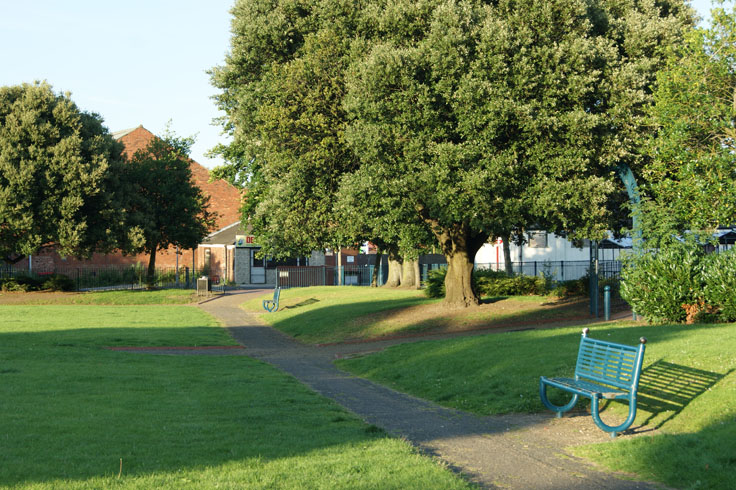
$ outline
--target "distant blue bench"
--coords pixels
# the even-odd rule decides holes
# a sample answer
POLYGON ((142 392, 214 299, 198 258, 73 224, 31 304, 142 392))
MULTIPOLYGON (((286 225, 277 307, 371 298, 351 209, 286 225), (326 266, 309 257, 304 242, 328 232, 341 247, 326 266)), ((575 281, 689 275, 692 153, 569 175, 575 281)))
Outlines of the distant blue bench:
POLYGON ((280 288, 276 287, 274 291, 274 295, 272 300, 263 300, 263 308, 269 313, 277 311, 279 307, 280 292, 280 288))
POLYGON ((540 396, 543 403, 547 408, 556 412, 558 417, 573 408, 580 396, 591 398, 591 413, 594 421, 599 428, 615 437, 617 433, 629 428, 636 416, 637 391, 645 349, 646 339, 641 337, 639 346, 630 346, 588 338, 589 328, 584 328, 575 369, 575 378, 552 378, 540 377, 540 396), (628 418, 619 426, 610 426, 601 421, 599 414, 599 403, 601 399, 614 400, 623 399, 628 400, 629 408, 628 418), (573 394, 571 401, 563 406, 554 405, 549 401, 546 391, 549 386, 563 390, 573 394))

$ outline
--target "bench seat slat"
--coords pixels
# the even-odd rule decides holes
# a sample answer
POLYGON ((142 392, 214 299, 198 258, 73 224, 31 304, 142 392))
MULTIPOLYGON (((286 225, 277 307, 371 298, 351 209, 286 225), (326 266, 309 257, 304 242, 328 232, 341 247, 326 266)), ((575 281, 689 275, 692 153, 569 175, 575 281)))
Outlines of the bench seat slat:
POLYGON ((546 383, 554 387, 571 390, 588 397, 594 397, 608 399, 615 399, 628 397, 629 393, 622 390, 615 390, 614 388, 601 385, 583 380, 577 380, 570 378, 544 378, 546 383))

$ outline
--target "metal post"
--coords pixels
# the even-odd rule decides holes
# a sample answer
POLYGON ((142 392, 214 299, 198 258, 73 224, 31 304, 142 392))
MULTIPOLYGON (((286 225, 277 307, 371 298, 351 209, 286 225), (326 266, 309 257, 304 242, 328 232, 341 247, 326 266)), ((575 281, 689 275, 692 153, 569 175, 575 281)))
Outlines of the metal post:
POLYGON ((589 269, 590 277, 590 313, 598 317, 599 314, 598 309, 598 296, 599 292, 598 283, 598 245, 597 241, 591 241, 590 246, 590 265, 589 269))
POLYGON ((607 284, 604 288, 604 319, 608 322, 610 319, 610 310, 611 290, 611 286, 607 284))

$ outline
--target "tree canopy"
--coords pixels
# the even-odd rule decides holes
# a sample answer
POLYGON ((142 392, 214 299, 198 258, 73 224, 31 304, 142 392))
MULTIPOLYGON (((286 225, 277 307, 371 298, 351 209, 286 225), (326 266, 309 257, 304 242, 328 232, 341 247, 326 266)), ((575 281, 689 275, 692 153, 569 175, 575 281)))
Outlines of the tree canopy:
POLYGON ((733 226, 736 222, 736 169, 733 161, 736 148, 736 10, 732 4, 731 11, 719 7, 712 11, 711 26, 691 31, 683 44, 671 48, 667 66, 659 73, 656 94, 656 104, 651 108, 652 122, 657 131, 651 142, 652 161, 645 169, 645 190, 650 199, 645 216, 650 238, 674 236, 672 232, 687 230, 711 230, 719 226, 733 226))
POLYGON ((71 100, 69 94, 56 94, 48 83, 38 83, 0 87, 0 257, 7 262, 13 262, 48 245, 54 245, 62 255, 88 256, 95 250, 108 251, 117 247, 120 236, 125 234, 121 195, 118 191, 118 170, 122 161, 122 146, 111 137, 98 115, 80 110, 71 100))
MULTIPOLYGON (((470 279, 475 253, 491 236, 502 236, 535 225, 576 237, 595 238, 611 227, 614 215, 607 205, 618 193, 614 168, 622 161, 638 171, 646 160, 641 149, 646 134, 644 117, 656 71, 662 64, 663 48, 678 41, 691 21, 691 13, 681 0, 658 1, 514 0, 374 0, 358 4, 333 0, 240 0, 233 10, 233 47, 224 67, 214 70, 214 83, 223 91, 218 100, 228 115, 224 127, 234 135, 234 143, 219 150, 234 163, 220 172, 247 183, 250 206, 246 211, 263 241, 288 248, 291 242, 316 249, 338 233, 396 239, 395 226, 430 230, 448 260, 445 303, 462 307, 479 302, 470 279), (356 221, 345 225, 340 219, 348 214, 356 221), (339 214, 352 206, 354 213, 339 214)), ((406 232, 407 238, 423 235, 406 232)))

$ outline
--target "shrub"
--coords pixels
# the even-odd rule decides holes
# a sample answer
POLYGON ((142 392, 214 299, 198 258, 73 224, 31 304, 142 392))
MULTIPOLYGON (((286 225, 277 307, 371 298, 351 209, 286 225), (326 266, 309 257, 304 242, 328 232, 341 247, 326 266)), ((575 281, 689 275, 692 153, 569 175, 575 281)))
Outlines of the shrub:
MULTIPOLYGON (((486 269, 473 270, 473 287, 480 296, 506 296, 540 294, 546 294, 548 290, 546 278, 539 276, 528 276, 520 275, 508 276, 505 272, 486 269)), ((432 298, 441 298, 445 296, 444 282, 446 274, 446 268, 429 271, 425 294, 432 298)))
POLYGON ((701 280, 701 270, 705 254, 702 246, 692 242, 681 243, 677 242, 655 251, 648 251, 625 257, 621 275, 621 295, 632 307, 635 311, 653 322, 681 322, 686 320, 688 315, 687 305, 699 305, 702 301, 703 291, 701 280))
POLYGON ((445 295, 445 287, 444 283, 447 269, 445 267, 437 269, 431 270, 428 273, 427 285, 424 291, 426 296, 433 298, 443 298, 445 295))
POLYGON ((551 289, 551 293, 560 298, 567 298, 575 296, 589 296, 589 291, 590 281, 589 274, 578 279, 563 281, 556 283, 551 289))
POLYGON ((3 280, 1 289, 4 291, 11 292, 25 292, 38 290, 43 281, 32 276, 24 274, 18 274, 18 275, 3 280))
POLYGON ((736 247, 727 251, 715 254, 709 254, 704 262, 702 272, 703 292, 705 303, 719 307, 719 316, 721 320, 729 322, 736 321, 736 247))
POLYGON ((60 274, 54 274, 45 279, 40 288, 44 290, 59 291, 73 291, 76 285, 74 281, 66 275, 60 274))

